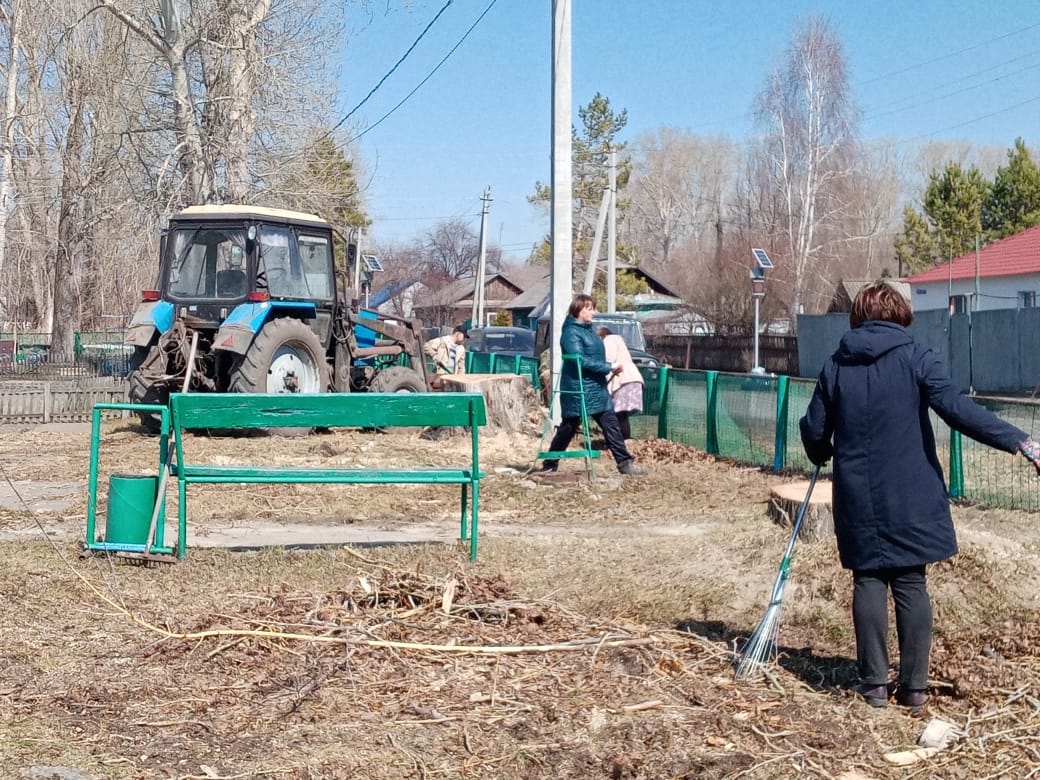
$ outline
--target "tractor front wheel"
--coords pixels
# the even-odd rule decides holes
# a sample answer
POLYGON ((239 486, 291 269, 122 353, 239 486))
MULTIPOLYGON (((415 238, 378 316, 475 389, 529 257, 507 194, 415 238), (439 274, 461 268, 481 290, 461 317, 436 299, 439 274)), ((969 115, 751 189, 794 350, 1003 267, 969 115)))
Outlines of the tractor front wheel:
POLYGON ((373 378, 369 386, 370 392, 389 393, 399 393, 426 392, 427 388, 418 373, 411 369, 401 366, 394 366, 382 370, 373 378))

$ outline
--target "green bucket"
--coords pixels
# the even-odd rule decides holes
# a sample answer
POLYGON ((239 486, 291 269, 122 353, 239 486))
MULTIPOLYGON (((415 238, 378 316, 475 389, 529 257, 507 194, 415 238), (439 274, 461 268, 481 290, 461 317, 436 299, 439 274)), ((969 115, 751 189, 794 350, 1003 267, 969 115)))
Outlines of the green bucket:
POLYGON ((114 474, 110 476, 106 520, 105 541, 109 543, 145 545, 146 544, 158 491, 158 479, 155 475, 114 474))

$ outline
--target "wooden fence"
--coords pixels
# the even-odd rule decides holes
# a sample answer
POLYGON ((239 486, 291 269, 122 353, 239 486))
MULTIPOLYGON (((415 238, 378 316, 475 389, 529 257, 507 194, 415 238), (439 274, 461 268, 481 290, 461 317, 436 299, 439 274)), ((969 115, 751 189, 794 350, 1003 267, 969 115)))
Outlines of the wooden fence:
MULTIPOLYGON (((754 350, 754 336, 662 335, 646 335, 648 351, 669 365, 677 368, 742 373, 748 373, 753 366, 754 350)), ((759 363, 767 372, 779 375, 798 376, 798 337, 759 335, 759 363)))
POLYGON ((20 380, 0 381, 0 422, 6 423, 90 422, 93 405, 100 402, 110 403, 126 401, 126 380, 108 377, 75 380, 30 381, 20 380))

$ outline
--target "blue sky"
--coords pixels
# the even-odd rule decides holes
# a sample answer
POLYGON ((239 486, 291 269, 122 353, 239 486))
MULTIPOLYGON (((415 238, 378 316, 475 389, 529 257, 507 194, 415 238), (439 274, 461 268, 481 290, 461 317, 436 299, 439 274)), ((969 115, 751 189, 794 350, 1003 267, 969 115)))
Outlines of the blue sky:
MULTIPOLYGON (((1006 148, 1020 135, 1035 150, 1040 143, 1040 5, 1034 1, 880 0, 865 3, 731 0, 713 3, 673 0, 572 0, 573 98, 575 112, 598 92, 609 98, 614 110, 627 109, 629 121, 620 141, 667 124, 705 135, 723 134, 740 143, 752 132, 750 109, 772 66, 782 57, 797 24, 813 14, 824 15, 843 43, 854 97, 863 115, 860 134, 865 138, 893 138, 909 146, 932 140, 964 140, 1006 148)), ((363 180, 376 241, 408 241, 442 221, 461 217, 479 226, 480 194, 490 185, 489 240, 501 245, 508 258, 523 259, 548 229, 548 217, 526 202, 536 182, 550 179, 552 1, 543 0, 453 0, 405 60, 350 118, 356 132, 366 131, 356 143, 370 176, 363 180), (394 107, 426 78, 426 82, 395 111, 394 107), (491 8, 467 37, 466 32, 491 4, 491 8)), ((391 69, 448 0, 373 0, 367 12, 353 7, 347 20, 354 30, 340 57, 341 117, 356 106, 391 69)))

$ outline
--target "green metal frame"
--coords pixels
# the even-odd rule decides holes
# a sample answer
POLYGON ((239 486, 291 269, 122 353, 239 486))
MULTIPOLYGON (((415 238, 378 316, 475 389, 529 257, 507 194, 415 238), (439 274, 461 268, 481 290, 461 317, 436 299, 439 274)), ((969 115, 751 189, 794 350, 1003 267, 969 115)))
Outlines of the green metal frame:
POLYGON ((586 470, 590 480, 595 477, 593 460, 600 457, 600 452, 592 448, 591 435, 586 405, 581 360, 581 356, 577 354, 563 354, 562 361, 573 360, 576 364, 579 387, 577 391, 571 390, 565 391, 561 389, 562 371, 558 378, 548 407, 549 413, 546 417, 539 451, 536 460, 555 460, 571 458, 584 458, 586 470), (551 438, 552 426, 551 412, 553 408, 557 397, 563 394, 578 394, 580 402, 582 435, 582 449, 576 450, 571 449, 563 451, 550 451, 542 449, 551 438))
MULTIPOLYGON (((154 543, 150 544, 148 539, 144 544, 113 543, 97 540, 96 518, 97 496, 99 473, 99 458, 102 412, 107 411, 124 411, 156 413, 160 415, 159 455, 157 476, 161 479, 162 474, 169 468, 169 440, 171 428, 171 415, 167 406, 120 403, 98 403, 93 406, 88 489, 85 549, 94 551, 142 553, 157 555, 172 555, 176 550, 164 545, 165 490, 158 496, 159 512, 154 535, 154 543)), ((179 558, 184 558, 184 546, 181 540, 176 551, 179 558)))
POLYGON ((470 561, 477 558, 479 482, 485 475, 479 468, 479 427, 487 422, 485 400, 480 393, 434 393, 288 394, 258 394, 176 393, 169 397, 176 454, 174 471, 178 482, 178 527, 183 545, 187 519, 187 487, 191 484, 455 484, 461 487, 460 539, 469 542, 470 561), (392 468, 354 468, 259 466, 249 464, 215 465, 191 462, 184 446, 184 431, 200 429, 241 430, 295 427, 341 428, 429 427, 467 427, 471 435, 471 461, 468 466, 392 468))

